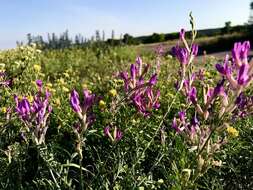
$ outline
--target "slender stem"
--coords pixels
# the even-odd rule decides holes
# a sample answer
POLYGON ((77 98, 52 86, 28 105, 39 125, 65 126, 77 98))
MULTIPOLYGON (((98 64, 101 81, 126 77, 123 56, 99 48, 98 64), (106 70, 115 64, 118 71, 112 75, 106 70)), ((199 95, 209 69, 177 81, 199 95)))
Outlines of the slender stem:
POLYGON ((82 157, 79 157, 80 173, 80 189, 83 190, 84 189, 83 184, 82 170, 82 157))
POLYGON ((208 137, 203 145, 197 155, 197 157, 203 152, 205 147, 210 139, 215 130, 215 128, 213 128, 210 133, 208 137))
MULTIPOLYGON (((173 99, 169 105, 168 104, 168 108, 162 119, 155 132, 153 136, 152 137, 152 138, 148 143, 146 147, 145 147, 143 151, 137 159, 135 163, 133 165, 132 169, 134 169, 134 168, 144 154, 149 147, 153 141, 159 130, 168 114, 170 112, 171 108, 175 101, 180 91, 180 88, 176 93, 173 99)), ((180 87, 182 86, 180 83, 180 87)), ((182 81, 181 84, 183 81, 182 79, 182 81)))

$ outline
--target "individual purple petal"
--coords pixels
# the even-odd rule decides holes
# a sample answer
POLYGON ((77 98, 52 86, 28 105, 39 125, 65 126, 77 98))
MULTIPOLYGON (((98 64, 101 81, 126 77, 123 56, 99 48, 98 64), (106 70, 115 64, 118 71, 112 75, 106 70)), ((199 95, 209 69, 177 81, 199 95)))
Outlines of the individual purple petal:
POLYGON ((94 103, 95 99, 95 95, 94 94, 90 94, 88 90, 86 89, 84 89, 83 92, 84 96, 84 100, 82 105, 83 109, 83 111, 87 112, 87 110, 91 108, 94 103))
POLYGON ((250 42, 249 41, 245 41, 245 43, 244 41, 241 47, 241 51, 240 54, 241 59, 247 59, 249 50, 250 50, 250 42))
POLYGON ((43 80, 36 80, 36 85, 41 89, 43 84, 42 81, 43 80))
POLYGON ((239 71, 237 77, 238 77, 237 80, 239 85, 243 85, 247 83, 245 82, 247 82, 249 78, 248 73, 249 69, 249 65, 247 64, 242 64, 239 69, 239 71))
POLYGON ((192 51, 192 55, 195 56, 197 56, 198 52, 198 45, 197 44, 193 44, 192 46, 192 50, 190 51, 192 51))
POLYGON ((220 64, 216 64, 215 66, 218 72, 222 74, 223 75, 227 74, 226 73, 224 67, 220 64))
POLYGON ((153 74, 155 75, 152 75, 149 81, 149 85, 153 86, 154 85, 157 83, 157 74, 153 74))
POLYGON ((186 112, 185 111, 181 111, 178 113, 179 117, 179 118, 181 122, 185 122, 186 116, 186 112))
POLYGON ((80 102, 79 99, 79 95, 76 90, 73 90, 71 93, 70 99, 70 103, 73 110, 73 111, 77 112, 81 112, 80 102))
POLYGON ((197 118, 196 114, 195 114, 191 121, 191 125, 195 126, 199 125, 199 122, 197 118))
POLYGON ((188 50, 185 48, 180 48, 179 52, 178 53, 178 58, 180 62, 180 63, 185 65, 188 64, 188 60, 189 56, 188 50))
POLYGON ((142 72, 142 67, 143 63, 141 57, 138 56, 136 60, 136 65, 137 63, 138 67, 139 76, 141 76, 142 72))
POLYGON ((105 136, 109 136, 110 132, 110 127, 108 126, 104 128, 104 134, 105 136))
POLYGON ((189 97, 190 101, 194 104, 197 102, 197 91, 195 87, 191 88, 191 89, 189 93, 189 97))
POLYGON ((117 129, 116 135, 116 139, 114 140, 118 141, 122 139, 123 134, 121 130, 117 129))
POLYGON ((131 64, 130 71, 130 75, 132 80, 136 80, 136 77, 137 69, 135 65, 136 64, 131 64))
POLYGON ((225 80, 223 79, 219 81, 214 89, 213 93, 213 97, 216 97, 219 93, 220 95, 220 93, 223 89, 223 87, 225 80))

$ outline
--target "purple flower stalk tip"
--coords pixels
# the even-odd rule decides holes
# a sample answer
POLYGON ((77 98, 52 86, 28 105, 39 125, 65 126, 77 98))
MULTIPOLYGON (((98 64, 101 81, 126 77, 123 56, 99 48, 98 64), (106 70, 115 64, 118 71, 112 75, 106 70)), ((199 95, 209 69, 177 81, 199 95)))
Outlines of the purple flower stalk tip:
POLYGON ((71 92, 70 99, 70 103, 72 108, 74 112, 81 112, 80 102, 79 99, 79 95, 76 90, 74 90, 71 92))
POLYGON ((181 40, 184 40, 185 36, 185 29, 182 28, 180 31, 179 35, 181 40))
POLYGON ((232 51, 232 56, 235 62, 237 67, 241 66, 243 62, 244 63, 247 63, 247 59, 248 53, 250 49, 250 42, 248 41, 246 41, 242 43, 241 42, 237 42, 235 43, 233 48, 232 51))

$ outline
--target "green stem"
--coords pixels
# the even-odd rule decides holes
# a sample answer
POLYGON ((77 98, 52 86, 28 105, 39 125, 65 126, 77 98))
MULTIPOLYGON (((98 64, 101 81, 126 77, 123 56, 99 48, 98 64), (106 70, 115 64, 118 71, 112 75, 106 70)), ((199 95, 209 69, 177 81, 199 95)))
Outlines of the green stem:
MULTIPOLYGON (((155 132, 153 136, 152 137, 152 138, 148 143, 146 147, 145 147, 143 151, 140 155, 135 162, 132 167, 132 169, 133 171, 136 165, 144 154, 145 154, 146 151, 150 146, 158 132, 164 121, 171 109, 171 108, 175 101, 180 91, 180 88, 176 93, 172 101, 168 106, 168 108, 162 119, 155 132)), ((180 87, 182 86, 180 83, 180 87)), ((183 80, 182 81, 183 83, 183 80)))
POLYGON ((79 160, 80 170, 80 189, 83 190, 84 189, 83 184, 82 170, 82 159, 80 156, 79 160))

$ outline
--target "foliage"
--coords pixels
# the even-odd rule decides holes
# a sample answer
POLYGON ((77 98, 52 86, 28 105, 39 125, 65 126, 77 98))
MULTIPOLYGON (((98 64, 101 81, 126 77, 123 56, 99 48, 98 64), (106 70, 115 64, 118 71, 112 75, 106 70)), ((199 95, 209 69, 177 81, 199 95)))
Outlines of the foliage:
MULTIPOLYGON (((244 95, 239 97, 231 87, 233 83, 224 71, 227 63, 214 66, 216 59, 196 61, 198 47, 193 43, 196 36, 193 19, 191 22, 194 31, 190 34, 193 42, 188 45, 184 31, 180 31, 180 44, 175 48, 176 58, 167 55, 159 48, 150 53, 136 52, 132 46, 114 47, 105 45, 101 46, 74 47, 67 49, 40 51, 36 45, 22 46, 0 53, 0 151, 0 189, 7 189, 195 189, 248 189, 252 188, 252 125, 251 89, 247 87, 240 88, 244 95), (207 96, 204 91, 216 86, 225 88, 212 96, 207 96), (188 122, 199 128, 196 133, 182 128, 188 122), (191 74, 195 74, 196 80, 190 82, 188 94, 183 92, 187 89, 187 80, 192 80, 191 74), (229 107, 239 105, 229 112, 227 102, 223 101, 228 96, 229 107), (222 83, 217 83, 222 77, 227 79, 222 83), (42 141, 37 140, 42 136, 42 141), (193 93, 196 88, 197 94, 193 93)), ((240 87, 249 80, 246 71, 235 79, 240 87)), ((240 55, 236 61, 241 61, 240 55)), ((233 77, 238 74, 234 71, 233 77)))

